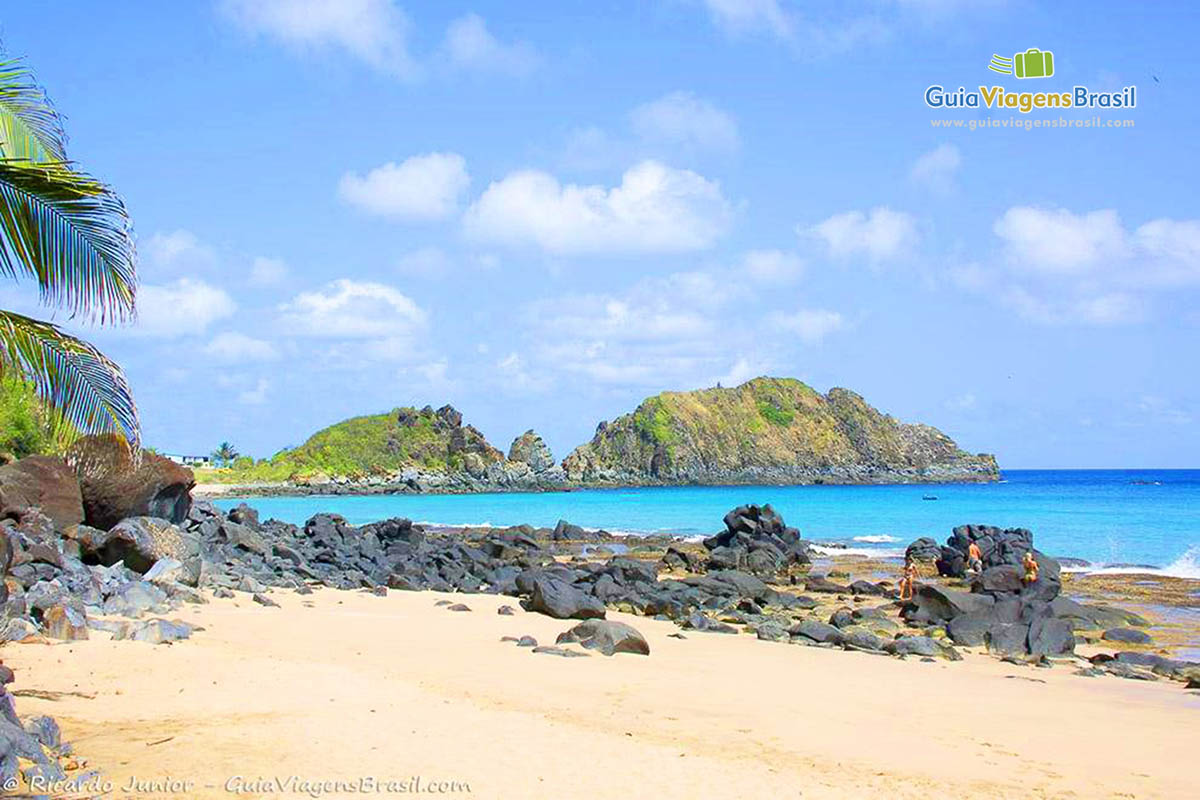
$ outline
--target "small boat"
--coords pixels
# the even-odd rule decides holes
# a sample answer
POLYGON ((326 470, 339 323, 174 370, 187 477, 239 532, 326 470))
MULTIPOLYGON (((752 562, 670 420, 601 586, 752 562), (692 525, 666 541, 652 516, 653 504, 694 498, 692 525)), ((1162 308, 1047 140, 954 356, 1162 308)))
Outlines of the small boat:
POLYGON ((939 498, 935 495, 923 495, 921 500, 928 501, 935 501, 939 498))

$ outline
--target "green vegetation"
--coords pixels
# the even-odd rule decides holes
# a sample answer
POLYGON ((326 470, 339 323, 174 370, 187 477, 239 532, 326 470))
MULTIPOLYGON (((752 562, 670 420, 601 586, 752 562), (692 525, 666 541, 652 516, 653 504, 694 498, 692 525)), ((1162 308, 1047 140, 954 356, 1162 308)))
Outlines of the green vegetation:
POLYGON ((228 467, 234 464, 239 458, 239 454, 234 446, 227 441, 221 443, 216 450, 212 452, 211 457, 216 466, 221 467, 228 467))
POLYGON ((636 410, 609 423, 590 442, 574 450, 563 463, 570 480, 585 481, 596 475, 652 476, 662 480, 717 480, 747 470, 778 469, 813 472, 862 467, 881 470, 918 470, 959 461, 978 462, 984 474, 995 468, 992 458, 965 455, 946 435, 925 425, 905 425, 869 406, 860 396, 842 388, 823 395, 796 379, 761 377, 732 388, 717 388, 688 392, 665 392, 645 400, 636 410))
POLYGON ((473 457, 483 464, 503 460, 503 455, 488 444, 481 434, 470 426, 461 426, 453 409, 434 411, 430 409, 397 408, 388 413, 350 418, 319 431, 299 447, 282 451, 268 460, 248 463, 238 458, 229 469, 197 469, 197 481, 241 483, 304 481, 341 477, 356 479, 393 475, 407 468, 418 468, 429 471, 453 471, 463 469, 473 457))
POLYGON ((60 454, 64 452, 71 438, 37 395, 33 386, 18 377, 8 376, 0 380, 0 456, 16 458, 39 454, 60 454))
MULTIPOLYGON (((67 156, 62 121, 28 70, 19 61, 0 61, 0 273, 13 279, 30 278, 38 284, 42 304, 100 324, 129 320, 134 314, 136 283, 135 252, 130 223, 121 199, 108 187, 76 169, 67 156)), ((135 448, 141 443, 136 406, 122 370, 90 344, 63 332, 56 325, 0 309, 0 375, 23 378, 49 407, 55 409, 54 420, 63 422, 53 436, 64 437, 78 433, 117 433, 135 448)), ((25 435, 22 447, 33 442, 25 435)))
POLYGON ((795 414, 790 410, 779 407, 768 401, 761 400, 757 402, 757 407, 760 415, 772 424, 784 427, 791 425, 795 418, 795 414))

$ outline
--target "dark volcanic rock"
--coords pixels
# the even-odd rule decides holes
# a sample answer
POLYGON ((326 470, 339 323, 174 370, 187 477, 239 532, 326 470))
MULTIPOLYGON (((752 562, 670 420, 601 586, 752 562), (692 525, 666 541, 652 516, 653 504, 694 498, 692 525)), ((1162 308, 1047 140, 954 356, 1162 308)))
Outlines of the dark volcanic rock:
POLYGON ((15 518, 31 508, 36 507, 51 520, 57 533, 66 533, 83 522, 84 515, 79 481, 73 469, 62 459, 48 456, 30 456, 0 467, 0 517, 15 518))
POLYGON ((195 484, 192 471, 157 454, 145 453, 136 469, 132 466, 123 445, 101 437, 86 437, 74 447, 85 454, 86 462, 81 468, 83 477, 80 482, 85 523, 105 531, 128 517, 146 516, 166 519, 174 523, 182 523, 187 519, 191 504, 190 492, 195 484))
POLYGON ((526 610, 541 613, 560 619, 576 618, 580 619, 603 618, 607 615, 604 604, 593 596, 585 593, 567 582, 549 574, 542 574, 533 578, 526 610))
POLYGON ((1130 628, 1115 628, 1104 631, 1101 638, 1107 641, 1129 644, 1152 644, 1152 638, 1145 632, 1130 628))
POLYGON ((758 575, 773 575, 793 564, 808 564, 811 560, 807 543, 802 540, 797 529, 786 526, 781 516, 770 506, 747 505, 737 507, 724 516, 725 530, 702 541, 709 554, 708 569, 713 570, 743 569, 758 575))

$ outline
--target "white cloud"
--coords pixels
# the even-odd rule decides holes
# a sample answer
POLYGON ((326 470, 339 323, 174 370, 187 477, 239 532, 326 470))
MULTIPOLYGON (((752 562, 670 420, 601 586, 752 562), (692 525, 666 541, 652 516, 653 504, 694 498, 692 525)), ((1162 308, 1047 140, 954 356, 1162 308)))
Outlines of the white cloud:
POLYGON ((746 276, 759 283, 772 284, 784 284, 794 282, 802 276, 805 265, 803 259, 794 254, 778 250, 752 250, 744 254, 735 275, 746 276))
POLYGON ((740 142, 737 124, 731 116, 707 101, 697 97, 693 93, 677 91, 635 108, 631 113, 631 125, 636 135, 649 142, 711 151, 726 152, 738 149, 740 142))
POLYGON ((530 303, 519 316, 529 345, 519 355, 512 353, 497 361, 497 370, 520 371, 548 382, 575 384, 582 379, 599 385, 649 388, 706 386, 729 378, 730 365, 741 359, 760 372, 776 359, 770 354, 788 343, 767 328, 764 315, 739 315, 736 310, 752 301, 753 296, 742 282, 731 282, 725 271, 715 273, 696 271, 642 279, 624 291, 551 297, 530 303))
POLYGON ((645 161, 626 171, 619 186, 562 184, 551 174, 534 170, 515 172, 491 184, 468 210, 464 220, 465 230, 472 239, 516 245, 531 244, 556 254, 682 252, 709 248, 729 227, 733 213, 718 184, 688 170, 673 169, 655 161, 645 161))
POLYGON ((266 361, 278 358, 278 351, 270 342, 254 338, 238 332, 225 332, 214 337, 203 349, 206 354, 222 361, 233 363, 240 363, 250 361, 266 361))
POLYGON ((803 343, 811 345, 820 343, 829 334, 843 328, 845 324, 841 313, 819 309, 803 309, 790 313, 774 313, 769 318, 773 327, 786 333, 795 334, 803 343))
POLYGON ((298 49, 331 49, 342 50, 381 71, 406 79, 416 78, 421 70, 409 52, 408 41, 410 24, 404 12, 391 0, 222 0, 220 7, 225 15, 249 33, 269 36, 298 49))
POLYGON ((794 22, 791 16, 783 10, 778 0, 704 0, 711 16, 718 25, 732 33, 767 32, 781 38, 791 38, 794 32, 794 22))
POLYGON ((342 279, 328 284, 323 290, 302 293, 279 307, 281 326, 291 334, 315 337, 382 340, 402 348, 427 324, 427 315, 415 302, 394 288, 383 284, 342 279))
POLYGON ((1064 274, 1077 274, 1088 271, 1105 260, 1124 257, 1127 250, 1126 234, 1117 213, 1111 210, 1104 210, 1078 215, 1064 209, 1045 209, 1034 207, 1012 207, 993 226, 994 231, 1004 242, 1010 262, 1016 269, 1064 274))
POLYGON ((460 198, 469 186, 470 181, 464 157, 453 153, 430 153, 409 158, 398 165, 392 161, 374 169, 364 176, 351 172, 344 174, 339 183, 339 195, 343 200, 372 214, 403 220, 424 221, 443 219, 453 215, 457 210, 460 198))
POLYGON ((211 247, 199 240, 192 232, 182 229, 167 232, 157 232, 144 242, 139 243, 139 250, 142 257, 140 267, 143 277, 160 280, 164 278, 209 271, 216 263, 216 257, 211 247))
POLYGON ((961 154, 957 146, 950 144, 943 144, 918 157, 910 172, 910 179, 938 193, 949 193, 954 187, 956 177, 962 162, 961 154))
POLYGON ((741 356, 732 366, 729 371, 716 380, 721 386, 730 387, 737 386, 753 378, 771 373, 771 367, 764 361, 753 361, 741 356))
POLYGON ((172 337, 204 333, 211 323, 232 315, 237 307, 233 299, 223 290, 193 278, 183 278, 165 285, 144 285, 140 287, 137 301, 138 323, 131 331, 138 334, 172 337))
POLYGON ((526 43, 503 44, 487 28, 483 18, 471 12, 451 22, 446 33, 444 51, 451 64, 456 67, 491 72, 497 71, 517 75, 527 75, 537 67, 539 59, 533 49, 526 43))
POLYGON ((269 381, 265 378, 260 377, 257 381, 253 389, 244 390, 238 394, 238 401, 243 404, 248 405, 261 405, 265 403, 270 385, 269 381))
POLYGON ((255 257, 251 267, 249 281, 251 285, 262 287, 276 286, 283 282, 288 273, 286 264, 280 259, 261 257, 255 257))
POLYGON ((908 255, 920 240, 915 220, 911 215, 880 206, 867 213, 855 210, 835 215, 812 227, 797 229, 800 235, 816 238, 824 242, 832 256, 839 258, 865 256, 870 262, 877 264, 908 255))
POLYGON ((430 278, 442 276, 448 274, 452 268, 451 258, 442 250, 436 247, 424 247, 401 255, 396 261, 396 268, 399 273, 409 276, 430 278))
POLYGON ((1166 286, 1200 283, 1200 220, 1182 220, 1159 219, 1147 223, 1139 227, 1132 236, 1132 245, 1139 256, 1143 256, 1152 267, 1145 276, 1150 282, 1166 286))

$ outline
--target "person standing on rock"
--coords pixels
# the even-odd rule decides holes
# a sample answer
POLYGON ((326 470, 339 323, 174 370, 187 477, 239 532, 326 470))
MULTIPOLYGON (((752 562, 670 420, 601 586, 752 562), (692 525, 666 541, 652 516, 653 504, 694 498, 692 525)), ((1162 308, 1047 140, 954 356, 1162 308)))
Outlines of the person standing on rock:
POLYGON ((1027 551, 1024 556, 1023 563, 1024 570, 1023 583, 1028 586, 1038 580, 1039 565, 1031 552, 1027 551))
POLYGON ((906 559, 900 583, 900 601, 907 601, 912 599, 915 591, 915 584, 918 574, 915 560, 910 557, 906 559))
POLYGON ((968 552, 968 571, 978 574, 982 573, 983 569, 982 560, 982 552, 977 542, 973 541, 969 543, 968 552))

